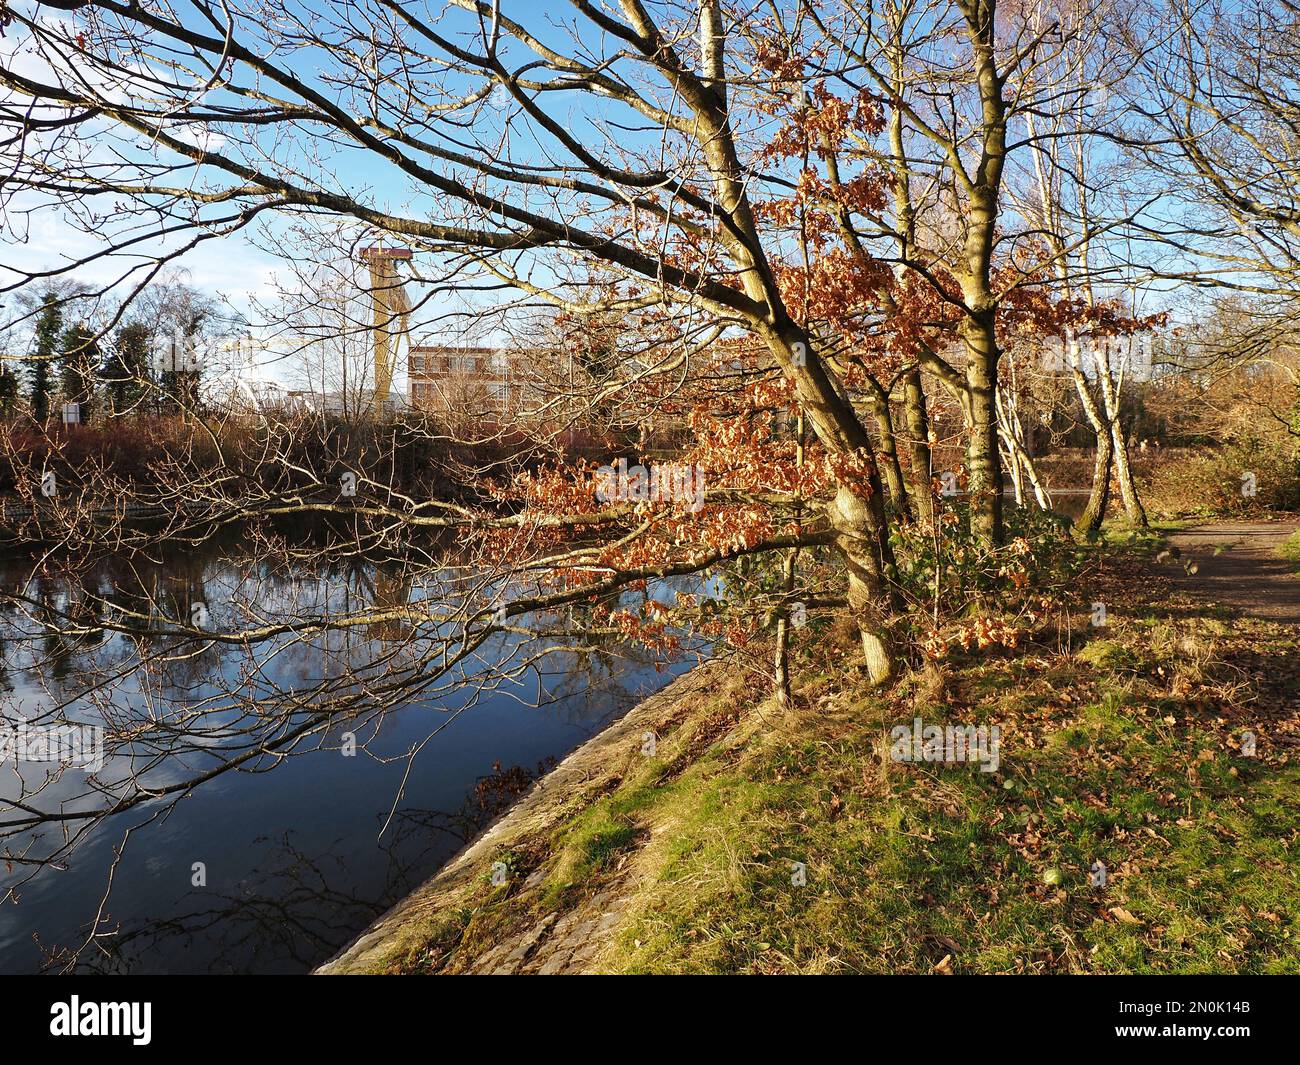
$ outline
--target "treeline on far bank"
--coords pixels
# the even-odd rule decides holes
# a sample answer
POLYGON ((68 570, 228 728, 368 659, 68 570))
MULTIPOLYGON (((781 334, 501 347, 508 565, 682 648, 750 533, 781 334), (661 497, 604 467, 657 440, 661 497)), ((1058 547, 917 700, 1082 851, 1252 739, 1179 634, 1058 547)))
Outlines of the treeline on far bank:
POLYGON ((492 502, 491 486, 546 461, 603 457, 626 442, 588 432, 569 432, 555 438, 538 438, 520 430, 488 427, 478 435, 450 431, 432 415, 410 412, 389 418, 346 419, 332 414, 305 410, 262 416, 235 415, 131 416, 86 424, 41 423, 22 415, 0 423, 0 502, 40 501, 42 479, 52 473, 61 494, 112 487, 147 498, 190 487, 201 497, 289 496, 341 486, 350 474, 366 497, 375 499, 373 486, 412 497, 478 505, 492 502))

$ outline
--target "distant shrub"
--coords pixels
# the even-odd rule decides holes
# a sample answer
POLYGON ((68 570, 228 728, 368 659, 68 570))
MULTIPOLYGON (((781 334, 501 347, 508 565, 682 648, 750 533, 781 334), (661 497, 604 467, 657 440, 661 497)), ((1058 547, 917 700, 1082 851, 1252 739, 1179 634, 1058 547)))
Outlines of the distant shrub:
POLYGON ((1219 447, 1179 450, 1151 468, 1142 487, 1147 508, 1153 517, 1164 519, 1190 515, 1218 515, 1249 514, 1272 509, 1291 510, 1300 508, 1300 465, 1287 443, 1276 439, 1246 438, 1219 447))
POLYGON ((129 485, 145 485, 155 480, 154 468, 160 456, 189 454, 192 460, 210 469, 219 459, 211 438, 177 418, 137 417, 102 421, 91 425, 53 425, 43 428, 25 419, 0 428, 0 492, 14 492, 19 478, 50 468, 76 476, 108 478, 129 485))
POLYGON ((304 411, 279 411, 268 417, 207 419, 135 416, 101 420, 90 425, 37 424, 27 417, 0 424, 0 494, 17 492, 20 480, 29 484, 48 468, 57 472, 61 484, 101 482, 132 488, 213 484, 209 475, 220 474, 222 491, 230 495, 309 492, 323 484, 336 484, 344 470, 417 498, 482 501, 484 477, 501 478, 512 468, 537 462, 544 449, 519 430, 488 431, 478 440, 458 439, 428 416, 416 415, 388 422, 356 421, 304 411))

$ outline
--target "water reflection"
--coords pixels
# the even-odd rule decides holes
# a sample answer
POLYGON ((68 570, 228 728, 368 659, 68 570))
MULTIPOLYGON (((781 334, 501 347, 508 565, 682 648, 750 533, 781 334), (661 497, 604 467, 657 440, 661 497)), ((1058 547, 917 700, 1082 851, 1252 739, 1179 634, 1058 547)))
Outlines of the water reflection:
POLYGON ((449 858, 548 759, 562 756, 644 695, 696 661, 692 652, 666 662, 635 644, 596 635, 599 602, 527 619, 555 636, 539 641, 498 633, 448 666, 444 629, 412 604, 453 602, 486 584, 483 573, 358 563, 312 573, 218 549, 144 563, 110 559, 77 568, 19 561, 0 568, 0 709, 11 719, 104 721, 113 735, 103 769, 93 777, 32 762, 5 763, 0 778, 0 818, 21 824, 28 806, 49 810, 147 796, 109 820, 10 831, 0 893, 0 972, 80 968, 114 972, 297 972, 321 961, 449 858), (260 639, 181 640, 172 631, 206 612, 211 633, 263 631, 260 639), (331 624, 304 636, 303 618, 331 618, 331 624), (207 884, 192 885, 201 864, 207 884))
MULTIPOLYGON (((100 944, 101 949, 75 960, 80 971, 110 975, 150 969, 159 957, 202 950, 215 939, 223 945, 222 956, 208 972, 308 971, 421 883, 433 869, 488 825, 557 761, 554 757, 544 759, 533 772, 517 765, 503 770, 498 763, 490 774, 481 778, 458 812, 412 809, 400 810, 381 839, 383 887, 377 896, 359 894, 343 840, 320 853, 299 847, 296 832, 289 829, 276 838, 257 838, 252 849, 258 860, 236 893, 192 891, 183 898, 191 906, 157 919, 129 922, 100 944), (228 967, 239 958, 239 968, 228 967)), ((49 961, 52 967, 67 964, 66 951, 56 951, 49 961)))

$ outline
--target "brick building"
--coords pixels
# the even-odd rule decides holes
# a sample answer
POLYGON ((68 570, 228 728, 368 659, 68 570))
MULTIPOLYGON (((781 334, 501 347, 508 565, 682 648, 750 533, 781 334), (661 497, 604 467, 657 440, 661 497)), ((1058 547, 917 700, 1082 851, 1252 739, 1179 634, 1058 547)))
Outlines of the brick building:
POLYGON ((529 353, 517 350, 485 347, 458 347, 439 345, 412 345, 409 350, 407 372, 409 401, 413 408, 439 412, 512 414, 518 411, 525 395, 528 377, 524 363, 529 353))
POLYGON ((450 422, 497 428, 511 425, 533 433, 554 434, 568 445, 602 446, 612 440, 636 440, 639 447, 672 447, 685 428, 684 419, 657 408, 649 419, 627 419, 618 408, 619 392, 608 394, 593 407, 589 400, 599 389, 571 353, 552 349, 435 345, 411 345, 407 366, 407 397, 411 408, 450 417, 450 422))

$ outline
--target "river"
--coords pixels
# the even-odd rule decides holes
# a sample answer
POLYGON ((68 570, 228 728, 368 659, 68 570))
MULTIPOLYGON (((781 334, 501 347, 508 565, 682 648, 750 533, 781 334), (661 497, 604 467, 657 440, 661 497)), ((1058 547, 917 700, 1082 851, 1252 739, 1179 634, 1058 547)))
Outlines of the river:
MULTIPOLYGON (((220 775, 167 806, 155 802, 97 825, 59 868, 0 868, 0 896, 13 887, 19 897, 0 903, 0 972, 13 974, 55 969, 119 973, 303 973, 320 963, 436 870, 528 786, 529 781, 650 693, 696 662, 702 646, 658 661, 646 650, 604 638, 589 651, 574 649, 505 683, 424 692, 382 714, 363 749, 348 757, 334 745, 220 775)), ((79 720, 94 721, 97 708, 109 705, 154 713, 249 684, 247 648, 217 647, 190 661, 136 667, 140 644, 122 633, 102 632, 72 640, 44 631, 40 603, 63 612, 89 587, 97 599, 214 604, 237 601, 252 585, 261 615, 279 617, 394 600, 382 566, 362 565, 343 573, 264 570, 229 548, 186 553, 149 565, 102 565, 73 577, 25 560, 1 564, 0 705, 10 722, 33 717, 52 702, 63 701, 79 720)), ((362 631, 303 641, 278 637, 259 653, 259 677, 284 686, 351 664, 364 668, 394 642, 395 634, 371 625, 362 631)), ((13 812, 13 774, 41 769, 0 760, 0 814, 13 812)), ((483 654, 505 659, 521 644, 510 638, 485 647, 483 654)), ((160 761, 154 779, 171 779, 184 768, 160 761)))

